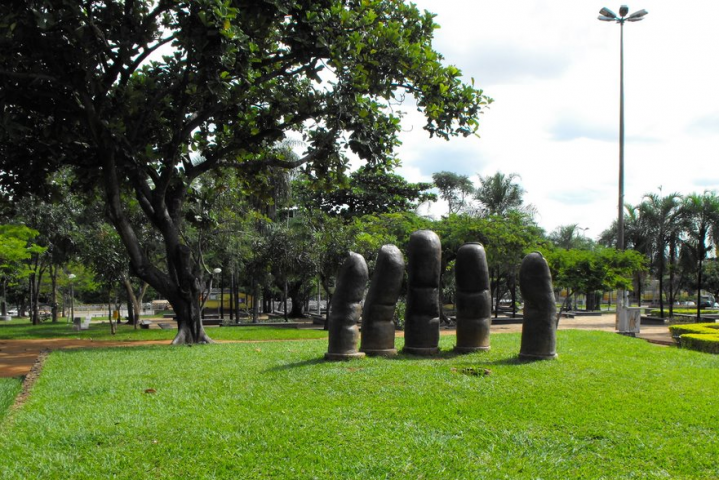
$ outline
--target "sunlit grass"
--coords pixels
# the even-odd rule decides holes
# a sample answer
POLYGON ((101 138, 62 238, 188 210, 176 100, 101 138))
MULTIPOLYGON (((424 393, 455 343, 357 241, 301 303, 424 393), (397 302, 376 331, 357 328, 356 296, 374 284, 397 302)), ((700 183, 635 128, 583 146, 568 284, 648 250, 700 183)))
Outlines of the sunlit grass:
POLYGON ((0 422, 7 413, 8 409, 12 404, 20 391, 22 381, 18 378, 0 378, 0 422))
MULTIPOLYGON (((124 324, 118 325, 117 333, 113 336, 108 323, 91 323, 89 330, 74 330, 73 325, 63 322, 46 322, 39 325, 33 325, 26 319, 0 323, 0 340, 15 339, 66 338, 92 339, 99 341, 134 341, 157 340, 172 340, 176 334, 176 329, 143 329, 124 324)), ((241 327, 209 327, 205 330, 211 338, 219 340, 258 340, 281 339, 302 339, 323 338, 327 335, 326 331, 306 329, 275 328, 266 326, 245 326, 241 327)))
POLYGON ((518 334, 493 335, 491 352, 457 356, 450 353, 454 338, 442 337, 443 356, 433 359, 404 356, 333 363, 322 361, 327 342, 233 344, 187 347, 145 347, 54 352, 50 357, 29 401, 0 432, 5 443, 0 451, 0 478, 433 478, 719 478, 719 396, 719 357, 655 345, 605 332, 561 331, 558 340, 558 360, 527 364, 517 361, 518 334))

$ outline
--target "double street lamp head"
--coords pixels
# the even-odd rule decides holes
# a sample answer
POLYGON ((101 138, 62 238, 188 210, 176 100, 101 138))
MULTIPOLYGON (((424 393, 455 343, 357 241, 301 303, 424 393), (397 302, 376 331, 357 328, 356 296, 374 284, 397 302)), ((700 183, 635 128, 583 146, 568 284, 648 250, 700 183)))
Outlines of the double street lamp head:
POLYGON ((618 15, 608 8, 604 7, 600 10, 598 19, 603 21, 616 22, 622 24, 626 21, 634 22, 643 20, 643 18, 648 12, 644 9, 635 12, 628 16, 627 15, 629 10, 627 5, 621 5, 618 15))

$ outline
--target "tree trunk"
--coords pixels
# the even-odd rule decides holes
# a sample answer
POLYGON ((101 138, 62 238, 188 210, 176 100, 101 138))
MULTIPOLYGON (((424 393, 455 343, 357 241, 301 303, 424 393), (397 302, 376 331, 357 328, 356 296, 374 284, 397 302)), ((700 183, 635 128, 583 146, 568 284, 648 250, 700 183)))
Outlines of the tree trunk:
POLYGON ((697 323, 701 322, 701 316, 700 312, 702 283, 702 271, 704 251, 703 252, 703 248, 700 252, 699 260, 699 264, 697 278, 697 296, 696 309, 697 307, 696 321, 697 323))
POLYGON ((3 316, 7 316, 7 297, 6 299, 7 291, 7 280, 5 276, 1 276, 0 279, 0 284, 2 287, 1 295, 2 293, 2 302, 0 305, 0 312, 3 316))
POLYGON ((516 310, 516 274, 513 272, 511 276, 510 289, 511 294, 512 310, 512 318, 516 318, 517 311, 516 310))
POLYGON ((235 275, 233 269, 230 274, 230 278, 229 301, 229 306, 230 304, 229 313, 230 323, 233 323, 234 317, 234 301, 235 275))
POLYGON ((676 256, 676 242, 673 238, 670 244, 670 256, 669 289, 669 317, 673 317, 673 309, 675 293, 674 292, 674 280, 676 256))
POLYGON ((127 276, 123 276, 122 281, 124 287, 128 298, 128 324, 132 324, 136 327, 139 322, 140 312, 141 312, 140 303, 134 291, 130 278, 127 276))
POLYGON ((57 290, 57 266, 50 266, 51 288, 51 303, 52 323, 57 323, 58 319, 58 313, 57 290))
POLYGON ((259 319, 259 303, 260 287, 257 282, 253 280, 252 316, 252 323, 258 323, 259 319))

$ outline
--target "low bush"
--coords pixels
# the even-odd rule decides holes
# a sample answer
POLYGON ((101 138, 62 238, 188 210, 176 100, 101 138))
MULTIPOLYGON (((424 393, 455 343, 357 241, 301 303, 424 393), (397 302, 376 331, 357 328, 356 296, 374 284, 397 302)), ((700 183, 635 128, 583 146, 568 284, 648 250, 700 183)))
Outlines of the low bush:
POLYGON ((715 334, 685 334, 680 337, 681 347, 706 353, 719 354, 719 333, 715 334))
POLYGON ((681 347, 684 348, 709 353, 719 354, 719 323, 701 323, 699 324, 673 325, 669 327, 671 333, 674 338, 679 340, 681 347))
MULTIPOLYGON (((697 315, 697 310, 695 306, 691 308, 674 308, 672 313, 679 315, 697 315)), ((713 309, 702 309, 700 314, 718 314, 719 310, 713 309)), ((662 310, 656 308, 649 311, 649 316, 660 316, 662 310)), ((664 314, 668 316, 668 307, 664 307, 664 314)))
POLYGON ((669 328, 672 336, 677 337, 686 334, 706 334, 715 335, 719 334, 719 323, 695 323, 693 324, 683 324, 671 325, 669 328))

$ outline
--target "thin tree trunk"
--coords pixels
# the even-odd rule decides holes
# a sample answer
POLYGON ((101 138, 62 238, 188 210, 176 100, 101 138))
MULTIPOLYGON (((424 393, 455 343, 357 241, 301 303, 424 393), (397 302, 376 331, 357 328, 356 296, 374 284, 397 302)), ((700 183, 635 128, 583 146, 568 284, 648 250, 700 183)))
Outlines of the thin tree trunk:
POLYGON ((235 279, 234 270, 232 270, 230 274, 230 278, 229 301, 230 306, 229 311, 230 323, 233 323, 234 315, 234 291, 235 279))
POLYGON ((699 259, 699 265, 697 279, 697 286, 698 284, 697 292, 697 296, 696 309, 697 307, 696 321, 697 323, 701 322, 700 308, 701 302, 702 278, 702 271, 704 250, 701 248, 699 259))
POLYGON ((252 310, 252 323, 259 323, 259 301, 258 303, 260 292, 260 288, 256 280, 253 280, 253 296, 252 303, 253 301, 252 310))
POLYGON ((129 277, 123 275, 122 282, 124 287, 128 298, 128 323, 134 325, 136 330, 139 322, 140 314, 141 310, 139 301, 133 289, 131 281, 129 277))
POLYGON ((673 317, 674 294, 674 282, 676 255, 676 242, 673 238, 670 244, 670 266, 669 289, 669 318, 673 317))
POLYGON ((50 265, 51 289, 51 305, 52 319, 52 323, 57 323, 58 319, 58 313, 57 290, 57 266, 50 265))
POLYGON ((287 282, 286 280, 284 284, 283 299, 283 309, 284 319, 286 323, 288 320, 288 312, 287 307, 288 291, 287 282))

